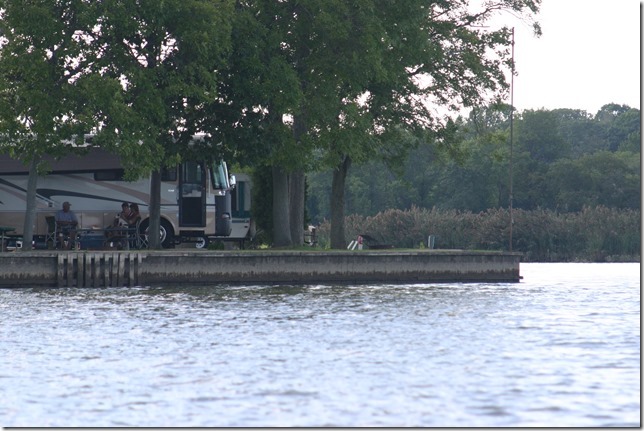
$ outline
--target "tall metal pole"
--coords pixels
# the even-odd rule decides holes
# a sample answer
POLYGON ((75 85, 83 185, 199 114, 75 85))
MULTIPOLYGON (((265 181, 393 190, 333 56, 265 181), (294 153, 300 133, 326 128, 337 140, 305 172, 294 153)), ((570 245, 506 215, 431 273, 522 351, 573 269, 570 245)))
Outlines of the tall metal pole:
POLYGON ((514 222, 513 215, 513 127, 514 105, 513 101, 515 68, 514 63, 514 26, 512 30, 511 53, 512 57, 511 74, 511 84, 510 91, 511 89, 510 112, 510 148, 509 171, 509 212, 510 216, 509 237, 509 251, 512 252, 513 234, 513 226, 514 222))

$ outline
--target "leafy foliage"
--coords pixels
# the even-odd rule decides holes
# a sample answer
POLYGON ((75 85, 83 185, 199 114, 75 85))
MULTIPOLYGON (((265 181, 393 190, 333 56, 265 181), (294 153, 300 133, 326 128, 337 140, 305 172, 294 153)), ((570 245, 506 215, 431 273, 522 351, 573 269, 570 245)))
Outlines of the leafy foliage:
POLYGON ((197 154, 206 159, 216 158, 217 147, 207 140, 192 146, 186 144, 203 122, 203 105, 217 99, 218 71, 228 55, 233 0, 141 0, 137 1, 113 0, 90 2, 85 0, 29 1, 3 0, 0 5, 3 14, 1 24, 5 41, 0 59, 0 127, 10 140, 10 152, 35 156, 59 153, 60 142, 92 131, 96 134, 93 143, 120 155, 126 170, 126 179, 134 179, 152 173, 150 196, 150 246, 157 249, 160 215, 160 169, 165 164, 175 163, 179 158, 197 154))
POLYGON ((208 159, 216 149, 206 141, 191 148, 185 144, 197 130, 202 119, 201 106, 217 97, 217 69, 224 62, 229 49, 231 1, 177 0, 132 2, 119 0, 93 2, 96 24, 91 35, 91 45, 94 53, 95 73, 119 82, 119 91, 110 98, 95 101, 98 112, 103 113, 101 134, 96 141, 121 153, 130 170, 137 176, 156 170, 173 156, 202 151, 208 159))
MULTIPOLYGON (((0 149, 29 165, 29 172, 23 233, 27 238, 32 235, 36 217, 36 192, 38 175, 46 172, 48 167, 41 157, 46 154, 60 156, 73 150, 68 144, 75 140, 82 141, 85 133, 97 126, 96 116, 85 101, 102 89, 101 80, 94 80, 88 70, 88 58, 92 53, 85 42, 85 37, 92 29, 92 22, 88 4, 81 0, 70 0, 62 2, 53 2, 38 0, 27 2, 5 0, 0 2, 0 26, 2 53, 0 60, 0 149)), ((31 242, 27 242, 23 250, 31 250, 31 242)))
MULTIPOLYGON (((73 0, 57 3, 37 1, 27 3, 7 0, 0 2, 2 13, 0 24, 3 37, 0 67, 0 125, 2 140, 1 144, 9 154, 28 162, 45 154, 61 155, 70 150, 68 144, 74 136, 81 137, 96 125, 92 113, 85 105, 88 83, 91 79, 86 69, 87 63, 84 59, 90 52, 81 36, 90 31, 92 21, 88 17, 87 5, 82 0, 73 0)), ((101 86, 95 81, 93 90, 100 91, 101 86)))
MULTIPOLYGON (((280 168, 273 171, 281 175, 296 174, 289 181, 312 169, 329 168, 338 172, 331 203, 341 215, 346 172, 351 165, 379 158, 394 168, 401 166, 409 150, 432 137, 440 145, 449 145, 455 132, 454 124, 435 111, 435 105, 451 109, 477 105, 501 95, 507 88, 504 71, 509 69, 510 30, 506 27, 493 29, 483 25, 498 11, 509 11, 531 22, 540 5, 540 0, 496 0, 473 6, 465 1, 427 3, 421 0, 394 2, 387 0, 326 0, 254 1, 237 2, 233 27, 233 54, 222 72, 218 100, 205 105, 210 114, 203 127, 234 148, 233 154, 252 163, 263 163, 280 168)), ((275 193, 274 208, 286 208, 282 194, 275 193)), ((282 190, 291 190, 291 205, 299 186, 285 186, 281 177, 282 190)), ((287 220, 293 214, 280 214, 278 218, 296 226, 301 220, 287 220)))
MULTIPOLYGON (((634 120, 639 110, 609 103, 594 116, 579 110, 530 111, 517 116, 513 159, 514 185, 514 207, 527 210, 546 209, 563 212, 579 212, 585 207, 603 206, 621 209, 638 209, 641 204, 640 122, 634 120), (613 141, 616 124, 620 124, 622 141, 613 141)), ((448 155, 440 147, 424 145, 412 152, 399 175, 383 164, 375 161, 356 167, 348 184, 346 200, 347 212, 370 216, 391 208, 408 209, 417 207, 478 212, 509 206, 509 106, 497 109, 473 110, 468 118, 459 122, 459 142, 448 155)), ((309 213, 315 223, 329 218, 328 205, 324 195, 329 183, 329 172, 311 175, 309 213)))

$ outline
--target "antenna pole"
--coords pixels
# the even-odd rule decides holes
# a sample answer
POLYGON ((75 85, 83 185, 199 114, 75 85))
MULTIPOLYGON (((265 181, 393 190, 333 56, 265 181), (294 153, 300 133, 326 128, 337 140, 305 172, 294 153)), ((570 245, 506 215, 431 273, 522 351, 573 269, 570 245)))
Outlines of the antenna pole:
POLYGON ((513 98, 514 88, 514 76, 515 72, 514 55, 514 47, 515 43, 514 38, 514 26, 512 32, 511 50, 512 56, 511 72, 510 103, 510 148, 509 171, 509 212, 510 216, 509 235, 509 251, 512 252, 513 236, 513 226, 514 222, 513 213, 513 128, 514 106, 513 98))

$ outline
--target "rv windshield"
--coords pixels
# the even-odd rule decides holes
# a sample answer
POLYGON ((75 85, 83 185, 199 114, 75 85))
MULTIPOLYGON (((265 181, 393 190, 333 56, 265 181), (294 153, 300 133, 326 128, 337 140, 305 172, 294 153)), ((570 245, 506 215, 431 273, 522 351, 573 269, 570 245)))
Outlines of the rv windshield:
POLYGON ((230 188, 227 171, 227 167, 225 161, 220 163, 214 163, 211 170, 211 180, 213 185, 215 189, 226 190, 230 188))

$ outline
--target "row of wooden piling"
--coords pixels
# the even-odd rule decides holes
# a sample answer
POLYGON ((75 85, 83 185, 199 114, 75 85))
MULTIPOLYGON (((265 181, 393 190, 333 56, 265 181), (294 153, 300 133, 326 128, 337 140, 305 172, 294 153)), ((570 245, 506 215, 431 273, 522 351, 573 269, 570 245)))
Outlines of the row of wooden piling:
POLYGON ((57 276, 57 287, 104 287, 135 286, 139 284, 139 271, 142 260, 141 253, 132 253, 116 252, 112 253, 100 252, 96 253, 85 252, 81 253, 58 253, 57 276))

